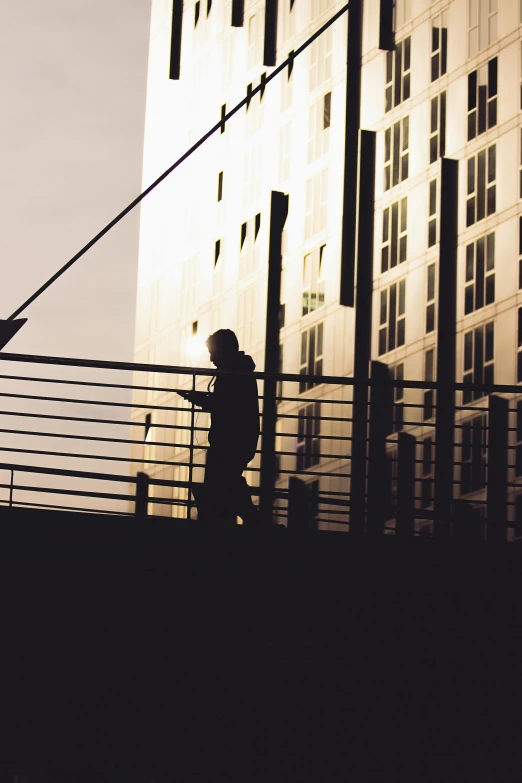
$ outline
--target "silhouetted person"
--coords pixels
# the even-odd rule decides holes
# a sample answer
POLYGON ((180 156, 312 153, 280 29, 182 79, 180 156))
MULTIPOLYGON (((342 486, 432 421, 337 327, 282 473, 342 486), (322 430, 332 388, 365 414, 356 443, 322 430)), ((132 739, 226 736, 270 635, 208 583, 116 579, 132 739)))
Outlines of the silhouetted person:
POLYGON ((209 382, 209 392, 180 392, 182 396, 211 414, 211 422, 208 436, 209 444, 206 460, 203 503, 198 503, 198 517, 207 520, 234 523, 237 515, 246 523, 257 522, 259 515, 257 508, 253 504, 247 483, 242 474, 255 455, 260 430, 257 381, 252 375, 256 365, 251 357, 240 351, 236 335, 230 329, 222 329, 209 336, 206 342, 211 362, 220 370, 225 370, 209 382))

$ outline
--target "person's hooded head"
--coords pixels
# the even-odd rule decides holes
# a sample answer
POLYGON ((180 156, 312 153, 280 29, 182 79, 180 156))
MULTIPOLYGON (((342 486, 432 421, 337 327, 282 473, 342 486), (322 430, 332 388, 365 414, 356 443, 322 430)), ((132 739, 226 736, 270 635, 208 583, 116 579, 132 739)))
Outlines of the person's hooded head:
POLYGON ((234 332, 229 329, 220 329, 207 338, 206 343, 210 356, 211 362, 218 368, 226 366, 237 354, 239 350, 239 346, 237 338, 234 332))

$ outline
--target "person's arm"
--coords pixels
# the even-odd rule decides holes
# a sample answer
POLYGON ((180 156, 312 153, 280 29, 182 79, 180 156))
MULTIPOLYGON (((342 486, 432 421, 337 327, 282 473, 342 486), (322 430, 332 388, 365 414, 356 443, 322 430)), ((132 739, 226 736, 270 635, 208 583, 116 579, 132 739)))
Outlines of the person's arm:
POLYGON ((213 394, 208 392, 190 391, 178 391, 177 393, 185 399, 207 412, 212 412, 213 404, 213 394))

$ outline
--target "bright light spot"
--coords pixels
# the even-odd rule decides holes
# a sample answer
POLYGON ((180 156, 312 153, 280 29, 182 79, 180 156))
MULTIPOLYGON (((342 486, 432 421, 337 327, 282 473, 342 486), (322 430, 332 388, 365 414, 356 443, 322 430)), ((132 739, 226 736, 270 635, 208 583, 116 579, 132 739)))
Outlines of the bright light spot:
POLYGON ((195 358, 202 357, 207 349, 204 338, 201 336, 196 334, 189 339, 188 346, 188 351, 191 356, 195 358))

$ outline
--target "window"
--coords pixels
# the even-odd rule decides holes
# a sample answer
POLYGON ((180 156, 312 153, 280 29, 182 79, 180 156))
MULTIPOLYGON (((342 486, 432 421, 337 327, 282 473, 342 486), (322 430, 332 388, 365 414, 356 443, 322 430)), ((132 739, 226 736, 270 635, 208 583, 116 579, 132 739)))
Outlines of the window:
POLYGON ((517 341, 517 383, 520 383, 522 380, 522 308, 518 308, 518 318, 517 341))
MULTIPOLYGON (((404 417, 404 385, 393 386, 393 395, 394 399, 392 431, 396 433, 402 430, 404 417)), ((400 363, 389 368, 390 372, 390 378, 394 381, 404 381, 404 364, 400 363)))
POLYGON ((382 247, 381 252, 381 274, 405 261, 407 257, 407 197, 404 198, 383 209, 382 247))
POLYGON ((298 411, 298 427, 296 449, 296 468, 297 472, 301 472, 319 463, 320 459, 320 403, 312 403, 302 408, 298 411))
POLYGON ((385 136, 384 189, 385 191, 398 184, 408 178, 409 168, 409 117, 405 117, 398 121, 392 127, 385 129, 385 136))
MULTIPOLYGON (((287 70, 287 77, 285 80, 284 76, 280 79, 281 87, 281 103, 280 110, 283 112, 290 108, 292 103, 293 87, 293 58, 289 63, 287 70)), ((293 52, 289 53, 293 55, 293 52)))
POLYGON ((332 0, 312 0, 312 20, 314 20, 328 11, 332 6, 332 0))
POLYGON ((469 57, 472 57, 480 51, 498 40, 498 0, 468 0, 468 41, 469 57))
POLYGON ((306 182, 305 207, 305 239, 308 239, 317 233, 325 229, 327 225, 327 207, 328 185, 328 170, 326 168, 316 174, 306 182))
POLYGON ((325 298, 324 289, 325 284, 323 276, 323 262, 326 245, 321 245, 321 247, 304 256, 303 267, 302 316, 305 316, 324 305, 325 298))
POLYGON ((491 146, 470 157, 467 162, 467 192, 466 215, 466 225, 469 226, 489 215, 493 214, 496 210, 496 144, 491 146))
POLYGON ((429 207, 428 230, 428 247, 433 247, 437 242, 437 180, 435 179, 429 182, 429 207))
POLYGON ((281 182, 285 182, 290 177, 291 165, 291 123, 289 122, 280 129, 279 165, 279 177, 281 182))
POLYGON ((221 248, 221 240, 218 239, 215 243, 214 264, 214 268, 217 264, 220 256, 221 248))
POLYGON ((260 214, 255 216, 255 220, 249 220, 241 225, 240 245, 239 274, 240 279, 254 272, 258 266, 259 247, 257 241, 260 224, 260 214))
POLYGON ((182 268, 181 299, 181 317, 185 317, 192 316, 196 311, 198 304, 198 295, 199 291, 198 282, 199 277, 198 273, 199 261, 199 256, 195 255, 183 261, 182 268))
POLYGON ((430 333, 435 330, 436 316, 435 310, 436 290, 436 264, 432 262, 427 268, 426 302, 426 333, 430 333))
POLYGON ((308 163, 312 162, 328 152, 329 149, 331 93, 329 93, 309 107, 308 142, 308 163))
POLYGON ((385 112, 389 111, 410 97, 411 57, 411 38, 408 37, 396 44, 395 49, 386 53, 386 72, 385 77, 386 81, 385 92, 385 112))
POLYGON ((218 202, 222 201, 223 197, 223 171, 220 171, 218 175, 218 187, 217 200, 218 202))
POLYGON ((250 69, 262 63, 262 47, 263 43, 262 36, 262 26, 260 23, 260 14, 253 14, 248 21, 248 44, 247 67, 250 69))
POLYGON ((522 198, 522 127, 520 130, 520 161, 519 182, 519 198, 522 198))
POLYGON ((405 344, 405 289, 406 281, 402 280, 381 291, 380 296, 380 312, 378 346, 378 352, 379 356, 405 344))
POLYGON ((283 4, 281 20, 282 19, 282 44, 295 35, 295 21, 296 15, 294 12, 294 0, 285 0, 287 1, 283 4))
POLYGON ((447 11, 444 11, 440 14, 432 19, 432 42, 431 65, 431 82, 435 81, 447 72, 447 11))
MULTIPOLYGON (((518 477, 522 476, 522 401, 517 402, 516 417, 516 448, 515 476, 518 477)), ((522 498, 522 495, 518 496, 522 498)))
MULTIPOLYGON (((423 394, 423 420, 426 421, 434 417, 435 395, 435 389, 431 388, 425 390, 423 394)), ((424 362, 424 380, 431 383, 435 380, 435 350, 431 348, 425 351, 424 362)))
POLYGON ((247 206, 259 200, 261 196, 262 174, 262 144, 256 144, 245 152, 244 157, 243 199, 243 204, 247 206))
MULTIPOLYGON (((323 368, 323 323, 320 323, 301 333, 301 345, 300 364, 299 375, 309 375, 322 376, 323 368)), ((316 386, 321 381, 307 380, 299 382, 299 393, 302 393, 316 386)))
POLYGON ((520 43, 520 107, 522 110, 522 40, 520 43))
POLYGON ((471 140, 497 124, 497 56, 490 61, 468 75, 468 140, 471 140))
POLYGON ((430 164, 434 162, 440 157, 445 156, 445 141, 446 119, 446 92, 443 92, 431 99, 430 108, 430 164))
POLYGON ((484 414, 462 423, 461 434, 461 463, 460 494, 465 495, 480 490, 486 486, 486 460, 487 438, 487 415, 484 414))
POLYGON ((495 273, 494 269, 495 249, 495 236, 493 232, 484 237, 480 238, 466 246, 466 257, 464 303, 464 311, 466 315, 494 302, 495 296, 495 273))
MULTIPOLYGON (((260 90, 257 94, 250 98, 246 106, 245 137, 248 139, 255 133, 262 128, 264 117, 264 107, 262 101, 263 92, 260 90)), ((252 84, 249 84, 247 88, 247 98, 252 91, 252 84)))
POLYGON ((422 455, 421 470, 422 474, 421 483, 421 504, 422 508, 427 508, 432 505, 433 501, 434 466, 433 462, 433 439, 431 436, 423 439, 422 444, 422 455))
POLYGON ((195 29, 197 27, 200 15, 200 0, 197 0, 195 4, 194 11, 194 25, 195 29))
POLYGON ((519 246, 518 250, 519 260, 519 289, 522 289, 522 215, 519 219, 519 246))
POLYGON ((239 343, 249 350, 257 342, 255 329, 256 323, 257 306, 258 296, 255 285, 251 285, 250 287, 240 293, 238 297, 238 314, 237 323, 238 321, 237 335, 239 343))
POLYGON ((314 90, 321 86, 324 82, 331 78, 332 72, 332 30, 329 28, 310 45, 310 58, 309 87, 310 91, 314 90))
POLYGON ((394 30, 398 29, 409 21, 410 21, 412 13, 412 0, 395 0, 394 5, 394 30))
POLYGON ((212 0, 207 0, 207 19, 210 14, 210 13, 212 6, 212 0))
MULTIPOLYGON (((463 384, 487 384, 491 387, 494 382, 494 322, 490 322, 464 333, 464 365, 463 384)), ((463 390, 463 404, 479 399, 488 393, 488 388, 475 390, 469 388, 463 390)))
MULTIPOLYGON (((325 94, 323 101, 323 130, 329 128, 331 123, 331 102, 332 96, 331 91, 325 94)), ((314 482, 314 484, 318 484, 318 482, 314 482)))

